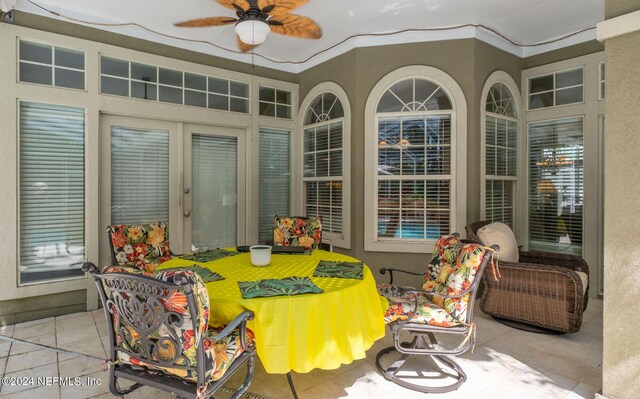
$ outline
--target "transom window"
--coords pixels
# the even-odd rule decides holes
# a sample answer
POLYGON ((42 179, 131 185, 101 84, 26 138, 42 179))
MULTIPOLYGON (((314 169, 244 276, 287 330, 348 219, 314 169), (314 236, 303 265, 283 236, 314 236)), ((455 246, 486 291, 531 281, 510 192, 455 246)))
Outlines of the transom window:
POLYGON ((292 93, 289 91, 263 86, 259 86, 259 115, 264 116, 291 119, 292 115, 292 93))
POLYGON ((518 117, 515 100, 509 88, 504 83, 496 83, 490 88, 486 98, 485 115, 485 188, 484 219, 501 222, 514 227, 517 169, 517 151, 518 117))
POLYGON ((169 103, 180 104, 226 111, 245 113, 249 113, 249 85, 245 83, 169 69, 110 57, 101 56, 101 93, 169 103))
POLYGON ((452 181, 452 104, 448 96, 440 86, 426 79, 412 78, 393 84, 381 97, 377 105, 376 123, 377 129, 377 174, 375 178, 377 190, 377 238, 387 240, 418 240, 435 239, 450 232, 452 181))
POLYGON ((326 92, 316 96, 309 106, 305 115, 304 138, 304 175, 303 179, 305 195, 304 207, 307 216, 318 216, 323 219, 323 231, 342 235, 343 227, 343 136, 344 111, 341 103, 334 94, 326 92))
POLYGON ((528 99, 529 109, 538 109, 583 102, 583 67, 574 69, 531 78, 528 81, 528 99))
POLYGON ((310 125, 344 117, 344 111, 341 103, 335 95, 327 92, 328 93, 323 93, 317 96, 310 105, 305 117, 304 125, 310 125))
POLYGON ((85 55, 83 51, 76 50, 43 44, 20 40, 19 45, 19 81, 24 82, 82 90, 85 90, 85 55))

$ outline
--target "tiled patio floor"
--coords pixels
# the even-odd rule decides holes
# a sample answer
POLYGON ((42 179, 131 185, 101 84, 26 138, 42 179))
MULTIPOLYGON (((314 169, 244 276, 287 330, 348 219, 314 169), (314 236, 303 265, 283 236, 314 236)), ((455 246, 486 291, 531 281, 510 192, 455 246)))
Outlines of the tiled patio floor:
MULTIPOLYGON (((429 396, 445 399, 460 398, 486 398, 490 399, 513 398, 523 399, 532 398, 591 398, 601 389, 602 337, 602 300, 590 300, 581 331, 567 335, 541 335, 519 331, 498 323, 480 312, 476 311, 477 345, 473 354, 467 354, 459 360, 468 375, 468 381, 457 391, 446 394, 429 396)), ((110 398, 106 372, 101 371, 101 364, 94 360, 58 353, 0 339, 0 374, 4 377, 81 377, 82 386, 32 386, 1 386, 0 398, 110 398), (87 385, 88 378, 101 384, 87 385)), ((375 367, 375 355, 382 348, 392 343, 388 334, 367 352, 367 358, 331 371, 318 370, 307 374, 292 373, 300 399, 364 398, 369 399, 396 398, 407 399, 428 397, 397 386, 381 377, 375 367)), ((105 357, 106 325, 103 312, 99 311, 79 313, 0 328, 1 334, 100 357, 105 357)), ((270 398, 283 399, 292 397, 284 375, 267 375, 259 364, 249 392, 270 398)), ((162 399, 173 396, 144 386, 126 397, 162 399)), ((215 398, 225 398, 229 395, 221 394, 215 398)))

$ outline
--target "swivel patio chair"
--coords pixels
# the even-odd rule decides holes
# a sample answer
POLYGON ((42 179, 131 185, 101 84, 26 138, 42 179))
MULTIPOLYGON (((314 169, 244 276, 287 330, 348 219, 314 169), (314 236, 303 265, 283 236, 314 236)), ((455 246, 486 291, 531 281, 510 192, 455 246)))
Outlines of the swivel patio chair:
MULTIPOLYGON (((588 303, 589 271, 588 265, 581 257, 572 255, 529 251, 519 251, 518 263, 500 259, 500 268, 502 277, 498 282, 485 277, 483 281, 484 290, 480 303, 480 309, 497 320, 512 327, 532 332, 545 333, 553 332, 560 333, 570 333, 578 331, 581 327, 583 313, 588 303)), ((491 223, 486 220, 469 224, 466 228, 468 239, 480 242, 478 230, 491 223)))
MULTIPOLYGON (((458 234, 441 237, 437 242, 433 256, 427 267, 426 273, 418 273, 390 268, 381 268, 380 273, 390 273, 390 283, 379 285, 377 290, 390 302, 385 317, 393 336, 394 345, 381 350, 376 357, 376 366, 385 378, 403 387, 425 393, 443 393, 458 389, 466 380, 467 376, 457 362, 448 355, 460 355, 468 351, 474 345, 475 325, 473 321, 473 307, 479 282, 486 267, 498 247, 487 248, 477 244, 465 244, 459 240, 458 234), (447 385, 434 386, 412 382, 416 377, 404 376, 409 370, 402 368, 411 356, 430 356, 439 370, 432 370, 443 378, 451 377, 455 380, 447 385), (393 285, 393 272, 401 272, 424 277, 424 281, 421 289, 393 285), (460 336, 456 348, 452 345, 440 346, 437 337, 446 334, 460 336), (393 352, 398 352, 402 355, 388 366, 383 366, 383 358, 393 352), (411 338, 405 339, 408 334, 411 338)), ((420 370, 417 378, 429 378, 420 370)))
POLYGON ((106 227, 108 232, 112 265, 125 266, 132 266, 141 270, 149 272, 153 272, 158 265, 167 260, 171 259, 172 253, 170 249, 168 227, 166 223, 160 221, 147 224, 127 225, 113 225, 106 227))
POLYGON ((322 219, 318 217, 294 217, 280 216, 276 215, 274 218, 273 231, 273 246, 300 246, 309 249, 316 249, 321 245, 322 239, 322 219))
POLYGON ((181 398, 210 398, 246 362, 247 367, 245 380, 230 398, 237 399, 247 390, 253 376, 255 357, 255 349, 252 332, 246 328, 246 322, 254 317, 252 312, 243 312, 223 328, 209 328, 209 297, 202 279, 192 271, 180 271, 170 270, 148 273, 129 267, 107 267, 102 274, 93 263, 85 263, 82 271, 89 272, 96 282, 107 320, 109 336, 108 359, 110 367, 109 383, 110 391, 117 396, 125 395, 144 385, 170 392, 181 398), (132 381, 133 385, 123 389, 119 384, 120 378, 132 381))

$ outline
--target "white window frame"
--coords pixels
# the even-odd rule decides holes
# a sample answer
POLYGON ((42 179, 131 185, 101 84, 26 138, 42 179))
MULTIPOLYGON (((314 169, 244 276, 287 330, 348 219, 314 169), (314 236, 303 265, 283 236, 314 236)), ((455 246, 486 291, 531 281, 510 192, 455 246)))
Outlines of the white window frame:
POLYGON ((440 86, 450 99, 452 107, 451 113, 451 145, 450 226, 451 232, 458 232, 463 234, 466 218, 467 151, 466 147, 467 131, 467 106, 463 91, 456 81, 448 74, 434 67, 419 65, 415 65, 400 68, 384 76, 372 89, 367 100, 365 108, 365 193, 364 209, 365 213, 364 240, 365 251, 424 253, 426 248, 432 248, 436 241, 425 239, 420 240, 404 239, 386 240, 378 237, 377 218, 377 112, 377 106, 383 94, 394 84, 400 81, 413 78, 428 80, 440 86))
MULTIPOLYGON (((590 176, 597 176, 598 165, 602 158, 601 145, 598 133, 599 124, 599 117, 604 114, 605 101, 598 101, 598 64, 604 61, 604 51, 587 55, 523 70, 522 75, 521 87, 527 87, 528 79, 532 77, 583 67, 584 77, 592 77, 583 81, 584 89, 583 98, 584 102, 571 104, 555 107, 541 108, 525 112, 521 119, 523 127, 523 144, 519 166, 520 171, 528 170, 528 125, 533 122, 577 116, 582 116, 584 120, 584 182, 583 257, 590 266, 592 282, 602 278, 601 274, 602 260, 598 255, 602 249, 602 241, 598 239, 598 233, 603 227, 604 220, 598 217, 603 205, 602 200, 598 195, 598 182, 590 176)), ((520 239, 526 251, 528 248, 528 212, 525 205, 520 207, 524 213, 520 227, 520 239)), ((528 173, 523 173, 520 178, 519 203, 528 204, 527 189, 529 185, 528 173)), ((526 90, 523 90, 523 103, 528 100, 526 90)), ((592 294, 595 295, 597 289, 593 288, 592 294)), ((590 287, 596 287, 595 283, 590 287)))
MULTIPOLYGON (((305 211, 306 207, 304 187, 303 162, 304 128, 305 116, 312 101, 319 95, 323 93, 331 93, 340 101, 344 112, 344 117, 328 121, 326 123, 342 122, 342 196, 342 234, 323 232, 323 241, 333 246, 347 249, 351 249, 351 106, 347 95, 343 88, 334 82, 322 82, 311 89, 307 94, 301 104, 297 118, 297 143, 294 164, 301 166, 297 169, 295 178, 298 182, 298 189, 295 196, 296 200, 294 207, 299 214, 306 215, 305 211)), ((316 126, 317 124, 305 126, 307 127, 316 126)))
POLYGON ((572 106, 579 104, 584 104, 586 100, 585 83, 586 81, 585 77, 588 76, 585 71, 584 64, 580 65, 576 65, 573 67, 563 69, 528 77, 525 81, 526 105, 526 110, 529 112, 533 112, 541 110, 572 106), (562 90, 578 87, 582 87, 582 101, 572 103, 557 105, 556 102, 556 95, 558 88, 556 86, 556 75, 572 71, 582 69, 582 84, 564 87, 558 90, 562 90), (530 80, 546 76, 553 76, 553 89, 535 93, 530 93, 530 80), (553 93, 553 105, 537 108, 531 108, 529 100, 532 95, 536 95, 549 92, 553 93))
POLYGON ((513 231, 517 238, 519 235, 519 228, 523 215, 519 208, 521 208, 518 194, 522 172, 521 163, 523 143, 522 125, 522 115, 524 109, 520 92, 514 79, 506 72, 500 70, 494 72, 487 78, 482 92, 480 108, 481 118, 481 143, 482 147, 480 165, 480 220, 486 220, 486 188, 487 180, 503 180, 514 181, 513 204, 514 213, 513 214, 513 231), (517 134, 516 176, 489 176, 486 172, 486 118, 489 114, 517 122, 517 134), (507 117, 490 113, 486 111, 486 101, 490 90, 494 85, 499 83, 505 85, 511 92, 516 108, 517 118, 507 117))
POLYGON ((35 41, 30 39, 26 39, 21 37, 17 37, 16 51, 17 49, 16 58, 17 65, 16 76, 16 82, 22 84, 50 87, 62 90, 70 90, 83 92, 87 92, 87 55, 85 50, 58 45, 52 43, 47 41, 35 41), (20 80, 20 63, 24 62, 28 64, 43 66, 51 68, 52 83, 50 84, 51 85, 20 80), (51 64, 42 63, 21 59, 20 48, 20 42, 24 42, 44 46, 50 46, 52 51, 52 60, 51 64), (64 50, 80 52, 83 54, 84 62, 83 69, 79 69, 56 65, 55 51, 57 47, 64 50), (83 73, 83 83, 84 87, 81 89, 56 85, 56 68, 83 73))

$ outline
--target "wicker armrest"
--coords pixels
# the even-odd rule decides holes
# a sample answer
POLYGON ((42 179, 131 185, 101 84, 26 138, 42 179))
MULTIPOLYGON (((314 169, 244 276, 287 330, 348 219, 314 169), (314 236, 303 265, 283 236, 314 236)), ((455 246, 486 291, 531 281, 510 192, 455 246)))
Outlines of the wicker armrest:
POLYGON ((581 257, 573 255, 542 252, 530 251, 522 251, 519 256, 520 256, 519 263, 549 265, 566 268, 570 270, 582 272, 589 274, 589 269, 587 263, 581 257))
POLYGON ((500 262, 501 277, 498 281, 488 278, 482 278, 485 289, 480 302, 480 307, 484 313, 496 317, 520 322, 566 333, 578 331, 581 325, 583 313, 588 303, 588 296, 583 294, 582 283, 576 272, 566 268, 541 264, 535 264, 500 262))
POLYGON ((413 272, 405 270, 394 268, 384 267, 380 269, 380 274, 384 275, 388 272, 390 277, 389 278, 389 284, 393 284, 393 272, 397 272, 402 273, 418 276, 424 276, 425 272, 413 272))
POLYGON ((501 278, 496 281, 489 278, 484 278, 483 282, 488 290, 496 289, 501 291, 514 293, 509 300, 517 300, 531 295, 544 298, 563 299, 567 304, 568 310, 581 313, 586 306, 587 298, 583 293, 582 281, 575 271, 566 268, 542 264, 503 262, 500 265, 501 278), (518 297, 519 293, 524 294, 518 297))

